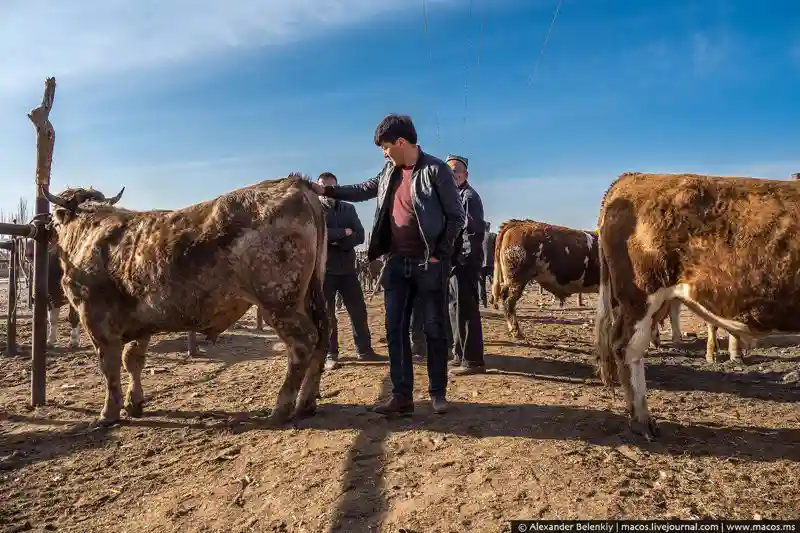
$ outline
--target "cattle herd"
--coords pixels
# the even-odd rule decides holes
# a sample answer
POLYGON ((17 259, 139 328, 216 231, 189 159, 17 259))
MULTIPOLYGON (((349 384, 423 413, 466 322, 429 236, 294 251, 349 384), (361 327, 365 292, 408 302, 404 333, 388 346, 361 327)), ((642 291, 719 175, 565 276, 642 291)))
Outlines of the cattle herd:
MULTIPOLYGON (((173 211, 134 211, 116 206, 123 192, 109 199, 95 189, 68 189, 57 195, 44 192, 54 206, 49 283, 51 316, 50 343, 55 341, 57 310, 69 304, 72 346, 77 344, 81 323, 98 354, 107 396, 98 423, 116 423, 123 407, 129 416, 141 416, 143 408, 142 370, 151 335, 169 332, 199 332, 212 342, 254 305, 288 347, 288 370, 271 416, 275 423, 315 413, 327 344, 328 322, 322 288, 326 255, 326 226, 319 199, 301 174, 292 175, 234 190, 215 199, 173 211), (123 398, 120 375, 123 364, 131 379, 123 398)), ((728 331, 730 358, 740 361, 740 350, 767 334, 800 332, 800 282, 800 182, 687 174, 623 173, 611 185, 600 201, 597 230, 573 229, 533 220, 510 219, 500 226, 495 243, 490 304, 504 314, 510 336, 523 338, 515 308, 526 286, 534 282, 563 302, 569 295, 599 294, 595 320, 595 360, 601 380, 608 386, 621 383, 634 431, 652 440, 657 434, 647 407, 644 358, 648 345, 659 345, 659 326, 669 315, 673 340, 682 339, 678 316, 682 304, 708 324, 707 360, 715 361, 717 327, 728 331)), ((373 295, 379 290, 382 260, 368 262, 364 253, 358 253, 358 272, 364 291, 373 295)))

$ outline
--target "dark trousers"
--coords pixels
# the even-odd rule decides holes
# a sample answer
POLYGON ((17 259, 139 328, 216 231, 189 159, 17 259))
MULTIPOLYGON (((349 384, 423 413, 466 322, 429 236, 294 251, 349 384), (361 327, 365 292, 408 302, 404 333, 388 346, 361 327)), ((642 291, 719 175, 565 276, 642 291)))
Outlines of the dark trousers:
POLYGON ((446 308, 448 266, 446 261, 424 264, 422 260, 393 255, 387 259, 383 280, 386 315, 386 332, 393 394, 407 400, 413 399, 414 376, 410 340, 410 327, 412 311, 416 299, 421 312, 422 324, 427 347, 427 367, 429 382, 429 394, 433 397, 445 397, 447 380, 447 331, 448 324, 446 308))
POLYGON ((424 329, 424 301, 417 296, 414 299, 410 323, 411 331, 410 335, 411 345, 411 350, 413 355, 418 355, 422 357, 427 357, 427 347, 424 329))
POLYGON ((449 281, 449 310, 453 339, 453 351, 455 359, 460 360, 463 366, 484 366, 484 353, 483 336, 479 303, 479 283, 480 267, 469 265, 457 265, 454 269, 449 281))
POLYGON ((339 294, 350 318, 353 331, 354 343, 359 356, 370 354, 372 350, 370 333, 368 325, 366 306, 362 290, 356 273, 350 274, 326 274, 324 282, 324 291, 330 323, 329 346, 328 350, 329 358, 337 359, 339 351, 338 336, 338 325, 335 310, 335 296, 339 294))
POLYGON ((480 297, 481 304, 484 308, 488 307, 487 296, 487 283, 490 288, 493 281, 492 276, 493 271, 492 267, 484 267, 481 271, 479 283, 480 297))

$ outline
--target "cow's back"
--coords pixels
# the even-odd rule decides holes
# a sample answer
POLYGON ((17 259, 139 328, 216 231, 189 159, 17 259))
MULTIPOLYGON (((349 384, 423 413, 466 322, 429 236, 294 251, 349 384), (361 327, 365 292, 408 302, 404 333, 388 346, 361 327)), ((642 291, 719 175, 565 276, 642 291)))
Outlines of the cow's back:
POLYGON ((301 300, 322 254, 324 267, 324 237, 319 250, 320 234, 326 231, 319 200, 299 178, 291 177, 256 184, 236 190, 209 201, 173 211, 134 212, 116 208, 100 208, 74 230, 84 235, 81 243, 74 234, 63 243, 71 248, 70 259, 76 263, 68 275, 78 291, 89 282, 93 288, 114 291, 113 301, 117 307, 128 312, 132 323, 139 323, 143 332, 151 324, 158 324, 160 331, 206 331, 223 331, 256 302, 253 294, 282 299, 289 305, 301 300), (86 271, 92 271, 92 279, 86 280, 86 271))
POLYGON ((634 277, 637 288, 650 295, 660 288, 686 283, 694 288, 692 298, 710 302, 710 310, 716 314, 741 321, 756 329, 764 322, 786 330, 800 326, 800 317, 787 313, 782 303, 800 298, 800 238, 800 184, 790 181, 764 180, 751 178, 705 176, 690 174, 651 174, 629 173, 621 176, 606 193, 600 213, 600 237, 605 259, 616 276, 634 277), (722 285, 735 297, 723 298, 718 293, 722 285))
POLYGON ((589 232, 533 221, 525 221, 511 224, 501 228, 498 240, 502 238, 502 244, 499 248, 507 267, 509 278, 523 282, 534 280, 541 284, 547 290, 559 296, 566 296, 575 292, 594 292, 599 282, 599 270, 597 240, 589 232))

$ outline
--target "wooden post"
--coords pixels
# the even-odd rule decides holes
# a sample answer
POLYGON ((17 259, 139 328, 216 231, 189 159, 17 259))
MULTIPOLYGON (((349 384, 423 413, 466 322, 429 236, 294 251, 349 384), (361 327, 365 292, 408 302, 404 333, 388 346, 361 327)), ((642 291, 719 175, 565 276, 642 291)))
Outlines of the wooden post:
POLYGON ((49 190, 55 135, 54 129, 49 119, 49 114, 54 102, 56 83, 54 76, 46 79, 42 105, 31 111, 28 116, 36 129, 37 141, 36 186, 36 218, 37 230, 35 234, 34 261, 34 296, 31 391, 30 401, 32 406, 43 406, 46 401, 46 356, 48 287, 47 282, 48 260, 48 240, 49 233, 46 228, 44 219, 50 212, 49 202, 43 195, 43 190, 49 190))
POLYGON ((16 327, 17 295, 18 261, 17 238, 12 240, 10 251, 9 273, 8 284, 8 304, 7 327, 7 338, 6 355, 10 357, 16 354, 16 327))

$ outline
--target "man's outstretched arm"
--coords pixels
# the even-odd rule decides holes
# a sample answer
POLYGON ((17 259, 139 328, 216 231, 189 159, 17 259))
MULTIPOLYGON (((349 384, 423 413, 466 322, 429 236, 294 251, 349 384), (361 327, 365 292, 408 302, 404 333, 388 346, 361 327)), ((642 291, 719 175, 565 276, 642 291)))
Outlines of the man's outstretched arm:
POLYGON ((376 176, 361 183, 349 185, 337 185, 324 187, 317 183, 312 183, 313 190, 320 196, 325 196, 339 200, 350 202, 361 202, 376 198, 378 194, 379 184, 380 178, 386 167, 383 168, 376 176))

